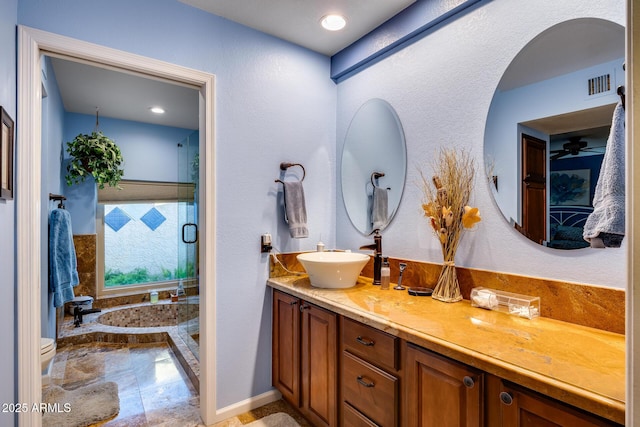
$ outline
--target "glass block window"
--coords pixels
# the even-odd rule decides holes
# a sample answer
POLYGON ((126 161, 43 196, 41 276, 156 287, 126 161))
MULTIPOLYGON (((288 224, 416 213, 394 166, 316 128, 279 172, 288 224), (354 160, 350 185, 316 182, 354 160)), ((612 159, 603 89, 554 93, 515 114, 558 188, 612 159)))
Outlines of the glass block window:
POLYGON ((145 181, 130 181, 122 180, 118 190, 109 187, 98 191, 98 203, 96 212, 98 295, 120 294, 129 287, 135 288, 135 292, 146 292, 150 290, 169 289, 175 287, 180 279, 185 279, 185 283, 195 283, 197 279, 197 261, 198 243, 187 244, 182 241, 182 224, 197 222, 197 203, 195 199, 196 189, 195 184, 145 181))
POLYGON ((117 232, 128 223, 131 219, 129 215, 123 210, 117 207, 115 207, 105 216, 104 220, 105 224, 109 226, 114 232, 117 232))
POLYGON ((161 224, 165 222, 166 218, 159 210, 154 207, 148 211, 140 218, 143 223, 153 231, 155 231, 161 224))

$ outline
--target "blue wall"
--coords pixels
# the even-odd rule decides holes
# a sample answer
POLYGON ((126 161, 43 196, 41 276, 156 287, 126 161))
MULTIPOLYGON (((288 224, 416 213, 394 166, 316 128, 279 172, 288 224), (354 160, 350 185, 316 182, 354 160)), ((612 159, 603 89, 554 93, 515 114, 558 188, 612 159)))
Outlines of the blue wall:
MULTIPOLYGON (((48 193, 63 194, 63 187, 60 177, 64 118, 64 107, 50 60, 44 59, 42 68, 43 84, 46 94, 42 101, 42 167, 41 184, 42 188, 41 201, 42 210, 41 227, 41 232, 44 236, 48 235, 48 215, 51 209, 57 207, 57 203, 49 202, 48 193)), ((42 337, 56 337, 55 324, 55 311, 51 297, 48 291, 48 266, 46 262, 41 262, 41 302, 43 307, 41 322, 42 337)), ((41 260, 48 260, 48 245, 41 244, 41 260)))
MULTIPOLYGON (((114 119, 103 117, 100 121, 99 130, 116 142, 121 149, 124 161, 124 172, 123 179, 174 182, 178 181, 178 167, 177 144, 193 134, 194 130, 114 119)), ((67 208, 71 214, 74 234, 92 234, 96 233, 95 217, 96 211, 95 206, 97 194, 93 179, 68 187, 65 182, 63 190, 68 199, 67 208)), ((79 134, 91 133, 95 128, 95 116, 68 112, 64 117, 64 151, 65 159, 70 158, 66 152, 67 142, 72 140, 79 134)), ((66 161, 61 171, 63 181, 66 174, 66 161)))
MULTIPOLYGON (((0 272, 0 286, 3 296, 0 300, 0 308, 2 328, 0 330, 0 358, 3 362, 0 366, 0 402, 16 402, 17 374, 17 360, 15 352, 16 334, 16 309, 15 254, 15 224, 14 201, 8 201, 0 200, 0 272)), ((16 26, 18 11, 18 0, 3 0, 0 16, 0 75, 0 104, 16 121, 16 26)), ((13 425, 16 419, 14 415, 10 413, 0 412, 0 425, 13 425)), ((13 197, 20 197, 17 193, 13 197)))
POLYGON ((207 13, 174 0, 61 0, 54 2, 35 0, 20 0, 18 14, 20 24, 134 53, 215 74, 216 179, 216 211, 217 345, 217 395, 219 409, 271 390, 271 299, 265 284, 268 274, 268 258, 257 250, 260 235, 268 231, 273 235, 275 247, 282 252, 312 249, 320 237, 331 248, 335 242, 335 126, 336 86, 330 78, 330 58, 207 13), (310 239, 291 240, 278 203, 281 188, 273 181, 280 176, 279 165, 283 160, 303 163, 307 173, 305 183, 310 239))
MULTIPOLYGON (((419 168, 429 165, 434 152, 442 145, 466 146, 482 168, 485 124, 494 90, 511 60, 536 35, 561 21, 586 16, 600 16, 624 24, 624 0, 537 0, 492 0, 452 22, 437 26, 427 36, 342 82, 336 87, 330 79, 330 60, 323 56, 171 0, 61 0, 55 1, 19 0, 18 21, 22 24, 216 74, 216 236, 218 406, 222 408, 270 390, 270 300, 264 284, 268 274, 268 259, 257 252, 258 235, 271 231, 278 251, 311 250, 321 235, 328 247, 355 248, 371 241, 352 228, 335 186, 343 140, 354 112, 368 99, 378 97, 388 100, 396 110, 404 127, 410 162, 405 192, 396 217, 385 233, 385 250, 390 256, 437 262, 441 259, 440 249, 420 212, 419 168), (304 163, 310 239, 290 240, 277 203, 281 189, 274 183, 281 160, 304 163)), ((511 230, 492 200, 488 186, 479 175, 473 201, 484 215, 479 230, 464 237, 456 262, 464 266, 591 283, 624 286, 627 267, 621 252, 591 254, 575 253, 552 254, 511 230)), ((9 69, 8 77, 0 76, 0 83, 14 84, 14 51, 0 52, 0 70, 9 69)), ((1 223, 13 225, 13 214, 0 205, 1 223)), ((14 316, 13 305, 8 305, 7 315, 3 324, 10 325, 14 316)), ((0 259, 12 270, 13 257, 0 259)), ((0 393, 11 396, 12 390, 1 388, 0 393)), ((7 98, 0 91, 0 102, 7 98)))

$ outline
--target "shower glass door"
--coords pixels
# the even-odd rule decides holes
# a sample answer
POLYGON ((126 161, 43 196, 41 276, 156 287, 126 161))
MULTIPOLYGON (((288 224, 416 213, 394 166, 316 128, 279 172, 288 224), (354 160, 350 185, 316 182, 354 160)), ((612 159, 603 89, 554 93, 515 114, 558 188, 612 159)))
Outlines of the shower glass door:
POLYGON ((198 214, 199 136, 197 130, 178 144, 178 179, 180 183, 178 198, 178 226, 179 230, 178 249, 179 280, 181 280, 184 294, 178 296, 178 325, 181 336, 194 355, 199 359, 199 286, 198 263, 198 214))

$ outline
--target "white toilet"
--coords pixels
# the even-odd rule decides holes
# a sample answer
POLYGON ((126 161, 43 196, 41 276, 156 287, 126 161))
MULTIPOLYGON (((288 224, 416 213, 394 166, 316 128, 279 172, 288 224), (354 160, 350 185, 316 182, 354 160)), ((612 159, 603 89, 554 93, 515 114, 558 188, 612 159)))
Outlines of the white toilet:
POLYGON ((53 359, 56 353, 56 344, 54 340, 50 338, 41 338, 41 355, 40 353, 42 376, 42 384, 50 384, 50 378, 51 368, 53 364, 53 359))

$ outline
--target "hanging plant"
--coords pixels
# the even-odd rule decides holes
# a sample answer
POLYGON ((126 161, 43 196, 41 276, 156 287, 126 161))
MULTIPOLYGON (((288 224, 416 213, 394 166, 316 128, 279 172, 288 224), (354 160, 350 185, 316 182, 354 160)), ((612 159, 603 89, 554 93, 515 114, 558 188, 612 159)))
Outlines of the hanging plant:
POLYGON ((66 182, 68 186, 82 182, 89 176, 93 176, 100 189, 104 188, 105 184, 110 186, 119 188, 119 182, 122 178, 124 171, 122 168, 123 158, 120 149, 115 142, 100 132, 95 131, 90 134, 80 134, 75 137, 73 141, 67 143, 67 152, 72 157, 70 163, 67 167, 66 182))

